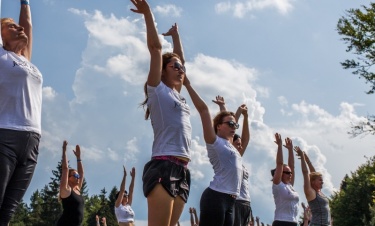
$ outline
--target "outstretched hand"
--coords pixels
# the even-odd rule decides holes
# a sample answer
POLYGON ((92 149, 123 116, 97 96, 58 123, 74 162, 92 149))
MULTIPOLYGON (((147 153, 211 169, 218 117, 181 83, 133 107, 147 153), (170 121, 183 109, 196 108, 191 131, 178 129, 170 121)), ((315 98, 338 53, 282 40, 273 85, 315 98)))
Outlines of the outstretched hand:
POLYGON ((137 8, 135 9, 129 9, 132 11, 136 13, 143 14, 150 10, 150 8, 146 0, 130 0, 134 5, 137 8))
POLYGON ((296 151, 296 155, 299 157, 300 160, 303 154, 304 156, 304 153, 300 148, 299 146, 295 146, 294 149, 296 151))
POLYGON ((285 145, 282 145, 289 150, 293 150, 293 145, 292 141, 288 136, 285 140, 285 145))
POLYGON ((224 97, 223 97, 219 95, 217 97, 216 95, 216 100, 212 100, 212 102, 213 102, 220 106, 221 105, 225 105, 225 102, 224 97))
POLYGON ((173 36, 173 35, 178 33, 178 27, 176 22, 168 31, 169 32, 163 33, 161 34, 164 36, 173 36))
POLYGON ((247 104, 243 104, 238 107, 241 111, 241 114, 245 116, 247 116, 248 110, 247 106, 245 105, 247 104))
POLYGON ((75 156, 79 159, 80 159, 81 153, 80 146, 78 145, 76 145, 76 149, 74 150, 73 151, 75 156))
POLYGON ((275 133, 275 141, 274 141, 277 145, 281 146, 282 145, 282 141, 281 136, 279 133, 275 133))
POLYGON ((65 139, 63 142, 63 144, 62 148, 63 152, 66 152, 66 148, 68 143, 65 139))
POLYGON ((134 178, 136 173, 135 168, 136 167, 133 167, 130 173, 131 177, 133 177, 134 178))

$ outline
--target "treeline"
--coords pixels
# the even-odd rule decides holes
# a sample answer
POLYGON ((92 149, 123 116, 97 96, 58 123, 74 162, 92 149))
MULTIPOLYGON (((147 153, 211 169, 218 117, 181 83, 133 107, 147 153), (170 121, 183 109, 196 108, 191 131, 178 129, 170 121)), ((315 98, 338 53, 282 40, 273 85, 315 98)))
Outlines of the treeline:
MULTIPOLYGON (((346 175, 342 181, 339 191, 335 192, 331 197, 330 204, 331 212, 333 219, 333 225, 338 226, 351 226, 356 225, 371 226, 375 226, 375 156, 367 159, 366 163, 358 167, 358 169, 350 175, 346 175)), ((19 206, 9 226, 53 226, 62 212, 62 206, 58 199, 59 188, 61 172, 61 162, 59 162, 56 170, 52 170, 53 176, 50 183, 40 190, 36 190, 31 196, 29 205, 22 202, 19 206)), ((91 226, 96 225, 95 216, 106 217, 107 225, 117 225, 116 218, 114 213, 115 195, 118 191, 115 185, 109 193, 103 188, 99 195, 93 195, 89 197, 85 180, 82 189, 82 193, 85 198, 85 209, 83 226, 91 226)))
MULTIPOLYGON (((61 162, 59 162, 56 170, 52 170, 53 177, 50 178, 51 180, 48 185, 45 185, 44 188, 36 190, 31 196, 29 205, 23 202, 19 205, 10 223, 10 226, 54 226, 62 213, 62 204, 58 201, 61 172, 61 162)), ((81 192, 85 199, 85 205, 83 226, 91 226, 96 225, 95 216, 106 217, 107 225, 118 225, 114 212, 115 196, 118 191, 117 187, 115 185, 107 196, 106 188, 102 189, 99 195, 93 195, 89 198, 86 181, 84 180, 81 192)))

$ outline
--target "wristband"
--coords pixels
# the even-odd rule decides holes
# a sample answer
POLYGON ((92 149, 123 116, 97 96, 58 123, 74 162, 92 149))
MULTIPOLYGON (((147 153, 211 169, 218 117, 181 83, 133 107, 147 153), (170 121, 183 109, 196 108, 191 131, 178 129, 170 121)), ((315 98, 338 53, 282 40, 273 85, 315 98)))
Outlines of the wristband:
POLYGON ((77 162, 81 162, 82 160, 81 159, 77 159, 77 162))
POLYGON ((21 0, 21 5, 29 5, 29 1, 27 0, 21 0))

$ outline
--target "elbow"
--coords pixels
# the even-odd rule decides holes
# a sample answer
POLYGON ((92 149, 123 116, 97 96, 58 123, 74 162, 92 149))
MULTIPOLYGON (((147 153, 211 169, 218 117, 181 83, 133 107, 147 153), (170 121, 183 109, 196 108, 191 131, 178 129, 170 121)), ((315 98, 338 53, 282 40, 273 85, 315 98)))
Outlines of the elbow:
POLYGON ((153 53, 161 54, 162 52, 162 46, 160 42, 152 42, 151 44, 150 42, 148 47, 150 52, 153 53))

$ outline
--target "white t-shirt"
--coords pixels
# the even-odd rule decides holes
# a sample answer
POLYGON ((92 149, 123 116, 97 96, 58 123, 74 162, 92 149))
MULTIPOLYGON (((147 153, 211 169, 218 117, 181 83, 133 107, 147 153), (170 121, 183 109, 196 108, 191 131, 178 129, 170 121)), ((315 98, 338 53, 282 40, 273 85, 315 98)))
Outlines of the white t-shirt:
POLYGON ((273 184, 272 188, 275 204, 276 206, 274 220, 293 222, 298 222, 298 208, 299 196, 297 192, 296 192, 291 184, 285 184, 281 182, 277 185, 273 184))
POLYGON ((41 74, 37 67, 35 66, 24 57, 16 55, 14 52, 4 50, 3 46, 0 44, 0 128, 7 129, 36 132, 36 133, 41 134, 41 119, 42 97, 42 85, 43 79, 41 74))
POLYGON ((154 138, 152 150, 152 157, 159 156, 163 156, 167 155, 184 157, 190 159, 191 135, 190 109, 186 102, 185 98, 180 95, 177 91, 167 87, 162 81, 157 87, 147 86, 148 98, 147 105, 150 111, 150 116, 154 134, 154 138))
POLYGON ((126 204, 125 206, 121 204, 120 203, 119 207, 115 207, 115 214, 118 222, 125 223, 129 222, 133 222, 135 221, 134 218, 135 214, 130 205, 126 204))
POLYGON ((247 168, 243 165, 242 166, 243 169, 242 178, 240 191, 240 195, 237 198, 237 200, 249 201, 250 203, 250 197, 249 180, 249 173, 247 168))
POLYGON ((214 176, 213 181, 210 182, 209 188, 219 192, 237 196, 240 194, 240 190, 242 175, 242 158, 237 150, 229 141, 222 138, 216 136, 216 141, 212 144, 206 144, 209 160, 213 167, 214 171, 214 176))

